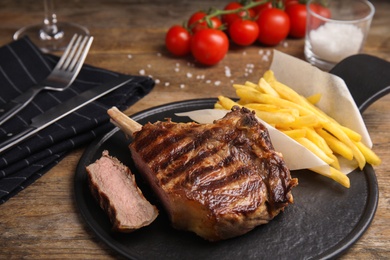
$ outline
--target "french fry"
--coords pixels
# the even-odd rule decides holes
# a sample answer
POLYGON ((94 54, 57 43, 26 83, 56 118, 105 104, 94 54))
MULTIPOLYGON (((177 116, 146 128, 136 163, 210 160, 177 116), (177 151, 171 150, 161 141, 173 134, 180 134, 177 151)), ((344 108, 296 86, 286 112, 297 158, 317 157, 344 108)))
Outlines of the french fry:
POLYGON ((303 106, 305 106, 305 98, 304 98, 292 89, 285 85, 280 82, 276 81, 272 81, 270 84, 276 91, 280 96, 281 97, 285 99, 300 105, 303 106))
POLYGON ((274 112, 279 111, 280 109, 278 106, 271 104, 252 103, 251 103, 246 103, 245 105, 247 108, 259 110, 263 111, 274 112))
POLYGON ((290 101, 275 97, 268 94, 264 94, 257 92, 259 91, 254 91, 246 89, 236 89, 236 93, 241 99, 245 99, 251 101, 251 102, 255 102, 267 104, 273 104, 282 108, 293 109, 297 109, 301 115, 313 114, 313 113, 309 111, 309 110, 290 101))
POLYGON ((332 179, 343 186, 347 188, 350 188, 350 181, 349 177, 345 174, 338 170, 333 167, 330 167, 330 171, 329 174, 325 174, 322 172, 318 171, 315 169, 309 169, 312 170, 312 171, 327 177, 332 179))
POLYGON ((332 135, 330 134, 326 131, 322 129, 317 129, 318 134, 324 138, 330 148, 336 153, 349 160, 353 160, 353 154, 351 149, 346 145, 342 142, 340 141, 332 135))
POLYGON ((269 124, 274 125, 282 124, 286 124, 291 123, 295 121, 295 117, 293 116, 289 113, 277 112, 271 112, 258 110, 254 110, 257 116, 269 124))
POLYGON ((285 130, 281 130, 284 134, 288 135, 290 138, 295 139, 306 137, 306 129, 302 129, 304 128, 300 129, 285 130))
POLYGON ((317 104, 320 100, 322 96, 322 94, 321 93, 317 93, 317 94, 312 95, 308 97, 306 97, 307 101, 308 101, 312 104, 317 104))
POLYGON ((276 81, 276 79, 274 75, 274 72, 272 70, 268 70, 263 74, 263 78, 264 78, 266 82, 270 83, 274 81, 276 81))
POLYGON ((369 164, 377 166, 376 165, 382 164, 381 163, 381 159, 370 149, 361 142, 355 142, 355 144, 358 148, 363 154, 369 164))
POLYGON ((257 116, 295 140, 311 151, 330 166, 330 173, 321 173, 314 169, 310 169, 330 178, 348 188, 350 187, 349 177, 340 171, 340 163, 337 154, 349 160, 356 160, 361 170, 367 162, 373 165, 379 165, 381 162, 380 158, 370 149, 361 142, 361 135, 349 128, 340 124, 315 105, 319 102, 322 94, 318 93, 308 97, 304 97, 288 86, 278 81, 272 71, 268 69, 259 80, 257 84, 247 81, 244 85, 234 84, 237 96, 241 99, 237 102, 221 96, 215 107, 220 108, 231 109, 232 106, 237 105, 253 110, 257 116))
POLYGON ((332 164, 334 161, 332 158, 327 155, 319 148, 312 142, 309 139, 305 138, 299 138, 295 140, 305 147, 316 155, 321 159, 328 164, 332 164))
POLYGON ((331 167, 332 165, 335 169, 339 170, 341 169, 339 161, 337 157, 337 156, 332 153, 333 154, 328 154, 328 156, 334 160, 330 165, 331 167))
POLYGON ((323 151, 329 156, 331 154, 333 154, 333 152, 331 148, 328 145, 322 136, 319 135, 314 129, 314 128, 305 127, 307 132, 307 138, 315 144, 323 151))
POLYGON ((224 109, 222 105, 221 104, 217 102, 217 103, 214 104, 214 108, 217 109, 224 109))
POLYGON ((270 85, 264 78, 260 78, 258 85, 259 88, 263 93, 271 95, 276 97, 280 97, 279 95, 270 85))
POLYGON ((243 107, 240 105, 236 102, 235 102, 229 98, 223 96, 219 96, 218 98, 220 105, 224 108, 228 110, 231 110, 232 107, 236 105, 240 107, 243 107))
POLYGON ((254 83, 247 81, 246 81, 244 85, 248 87, 254 88, 257 89, 258 87, 258 85, 254 83))
POLYGON ((332 167, 330 167, 330 178, 334 180, 342 185, 347 188, 350 188, 350 181, 347 175, 336 169, 332 167))
POLYGON ((236 89, 241 89, 239 88, 244 89, 248 89, 248 88, 252 90, 256 90, 256 89, 249 86, 244 85, 240 84, 233 84, 233 87, 236 89))
POLYGON ((338 127, 335 123, 331 122, 330 122, 323 124, 324 129, 331 133, 332 134, 351 149, 355 159, 357 160, 360 169, 363 169, 366 162, 366 160, 364 156, 354 143, 349 138, 342 129, 338 127))
POLYGON ((296 118, 295 121, 291 122, 282 123, 284 122, 282 122, 276 125, 277 128, 293 128, 312 127, 316 127, 320 126, 321 123, 315 115, 309 114, 310 115, 301 116, 296 118))
POLYGON ((335 124, 339 127, 347 134, 349 138, 355 141, 360 141, 361 139, 361 135, 351 129, 341 125, 335 120, 329 116, 317 107, 310 103, 306 100, 306 104, 308 109, 309 109, 320 117, 325 121, 329 121, 335 124))
POLYGON ((270 104, 249 103, 248 103, 244 106, 250 109, 254 109, 263 111, 272 112, 277 112, 288 113, 295 117, 299 117, 299 111, 296 109, 287 109, 279 108, 278 106, 270 104))
POLYGON ((349 128, 344 126, 340 125, 340 127, 347 135, 350 139, 356 142, 362 141, 361 140, 361 135, 349 128))

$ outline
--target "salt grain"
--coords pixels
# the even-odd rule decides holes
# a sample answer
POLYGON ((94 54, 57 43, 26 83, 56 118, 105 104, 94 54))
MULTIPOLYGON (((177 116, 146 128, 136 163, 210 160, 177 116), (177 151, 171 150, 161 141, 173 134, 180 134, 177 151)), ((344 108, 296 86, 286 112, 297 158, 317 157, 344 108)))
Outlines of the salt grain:
POLYGON ((129 53, 127 57, 130 59, 132 58, 132 55, 130 54, 129 53))
POLYGON ((165 85, 167 87, 171 84, 169 82, 165 82, 164 86, 165 85))
POLYGON ((145 75, 145 70, 143 69, 142 68, 139 72, 140 75, 145 75))
POLYGON ((192 78, 192 74, 188 72, 187 75, 186 73, 187 78, 192 78))
POLYGON ((183 89, 185 88, 185 85, 184 84, 180 84, 180 88, 183 89))
POLYGON ((317 29, 310 32, 310 40, 313 53, 320 57, 332 62, 338 62, 348 56, 358 53, 362 43, 364 36, 362 31, 357 27, 350 24, 346 24, 326 23, 317 29))
POLYGON ((225 76, 227 77, 231 77, 231 71, 229 67, 227 66, 225 66, 225 76))
POLYGON ((161 57, 161 53, 157 53, 157 56, 161 57))
POLYGON ((215 81, 214 84, 215 86, 219 86, 221 83, 221 81, 215 81))
POLYGON ((177 67, 175 67, 174 70, 175 72, 179 72, 181 70, 177 67))

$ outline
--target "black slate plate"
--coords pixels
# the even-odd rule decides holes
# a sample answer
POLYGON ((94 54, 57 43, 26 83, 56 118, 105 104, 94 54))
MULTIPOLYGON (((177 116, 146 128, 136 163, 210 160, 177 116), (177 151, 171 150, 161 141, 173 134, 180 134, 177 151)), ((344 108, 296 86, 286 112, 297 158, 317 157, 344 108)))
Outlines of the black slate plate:
MULTIPOLYGON (((130 153, 127 147, 128 141, 119 129, 114 129, 101 139, 97 140, 88 147, 82 157, 76 170, 75 181, 75 199, 81 213, 87 224, 99 238, 115 251, 127 258, 134 259, 314 259, 330 258, 338 256, 347 250, 353 243, 357 241, 368 227, 374 217, 378 200, 378 188, 375 173, 372 167, 368 164, 362 171, 356 170, 349 174, 351 182, 351 189, 346 189, 328 179, 309 171, 292 171, 293 176, 299 178, 299 186, 293 190, 295 203, 291 205, 267 225, 260 226, 245 235, 228 240, 215 243, 210 243, 189 232, 175 230, 170 225, 167 217, 161 208, 159 218, 149 226, 129 234, 120 234, 112 232, 109 220, 92 197, 88 188, 85 166, 93 162, 101 156, 101 152, 106 149, 114 156, 130 167, 137 178, 137 182, 148 199, 159 207, 158 202, 143 182, 130 157, 130 153)), ((168 117, 176 121, 189 121, 189 119, 175 116, 174 113, 207 108, 212 108, 217 99, 201 99, 172 103, 157 107, 136 114, 131 117, 142 124, 159 120, 163 120, 168 117)), ((367 100, 371 103, 384 94, 371 93, 357 105, 362 110, 366 108, 367 100)), ((351 62, 335 68, 339 75, 352 69, 351 62)), ((352 64, 356 65, 357 61, 353 59, 352 64)), ((385 84, 381 90, 390 85, 385 84)), ((360 91, 350 91, 355 94, 360 91)))

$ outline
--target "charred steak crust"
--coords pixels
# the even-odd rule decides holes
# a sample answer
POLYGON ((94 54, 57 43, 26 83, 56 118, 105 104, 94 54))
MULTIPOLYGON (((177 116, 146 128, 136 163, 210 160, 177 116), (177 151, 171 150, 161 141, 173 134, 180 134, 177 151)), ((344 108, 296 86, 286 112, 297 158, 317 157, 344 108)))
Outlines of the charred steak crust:
POLYGON ((212 124, 182 123, 174 123, 170 121, 145 124, 142 129, 134 134, 134 139, 130 146, 133 158, 136 165, 146 178, 153 189, 160 198, 171 219, 173 226, 179 229, 191 230, 207 240, 214 241, 230 238, 246 233, 258 225, 266 223, 272 219, 289 204, 294 201, 290 190, 298 184, 297 179, 292 179, 281 154, 275 152, 268 133, 264 125, 260 123, 252 112, 245 108, 234 107, 224 118, 217 120, 212 124))
POLYGON ((90 191, 101 207, 107 214, 112 224, 113 231, 127 232, 131 232, 144 226, 146 226, 153 222, 158 215, 158 211, 156 207, 150 204, 143 195, 141 191, 136 184, 135 177, 131 172, 129 168, 123 164, 116 158, 109 155, 108 151, 103 151, 101 158, 86 167, 90 191))

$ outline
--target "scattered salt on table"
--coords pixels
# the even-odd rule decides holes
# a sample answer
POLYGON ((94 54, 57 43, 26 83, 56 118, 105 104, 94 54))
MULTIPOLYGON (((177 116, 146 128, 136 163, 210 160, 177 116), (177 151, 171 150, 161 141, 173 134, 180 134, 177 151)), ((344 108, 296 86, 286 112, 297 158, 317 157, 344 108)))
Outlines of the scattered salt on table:
POLYGON ((227 77, 231 77, 231 71, 229 67, 227 66, 224 67, 225 75, 227 77))
POLYGON ((319 57, 332 62, 338 62, 348 56, 358 53, 363 40, 364 35, 361 30, 357 27, 353 25, 349 24, 344 24, 326 23, 317 29, 310 32, 310 38, 311 42, 312 52, 319 57), (330 42, 329 39, 333 39, 330 42))

